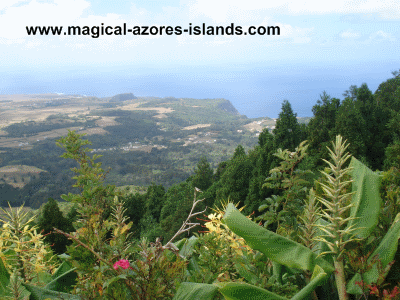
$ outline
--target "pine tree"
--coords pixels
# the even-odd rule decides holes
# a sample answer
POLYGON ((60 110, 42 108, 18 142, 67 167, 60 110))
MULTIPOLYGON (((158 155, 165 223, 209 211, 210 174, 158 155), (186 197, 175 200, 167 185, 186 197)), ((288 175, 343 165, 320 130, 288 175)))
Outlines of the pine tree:
POLYGON ((288 100, 284 100, 282 106, 282 110, 279 115, 275 128, 273 132, 275 136, 276 148, 287 149, 293 151, 300 141, 300 127, 297 120, 297 115, 293 111, 290 103, 288 100))
POLYGON ((165 190, 163 186, 162 185, 158 185, 152 184, 152 185, 148 187, 147 193, 145 195, 145 210, 146 208, 145 214, 148 215, 152 215, 153 218, 158 222, 160 218, 161 210, 163 206, 165 199, 165 190))
POLYGON ((202 157, 197 165, 195 170, 195 174, 192 181, 193 182, 193 186, 198 188, 203 191, 205 191, 211 186, 213 177, 213 171, 209 163, 205 157, 202 157))
POLYGON ((39 230, 43 230, 43 234, 47 234, 44 241, 50 245, 54 252, 61 254, 66 251, 66 246, 72 243, 63 235, 53 232, 53 228, 59 229, 67 233, 71 232, 75 230, 70 220, 64 217, 62 213, 59 208, 58 203, 53 198, 49 198, 47 203, 44 205, 38 224, 39 230))
MULTIPOLYGON (((322 164, 321 158, 327 157, 328 153, 327 146, 331 145, 331 141, 335 134, 334 133, 336 118, 340 105, 340 99, 332 98, 324 91, 320 96, 320 100, 318 100, 316 105, 313 106, 312 111, 314 115, 308 125, 308 138, 303 138, 309 140, 309 151, 311 156, 316 164, 322 164)), ((355 93, 354 87, 352 93, 355 93)))
POLYGON ((360 110, 365 121, 366 127, 365 145, 366 149, 366 160, 372 169, 382 169, 385 151, 385 147, 390 143, 391 139, 387 129, 387 125, 389 118, 382 107, 378 105, 372 93, 369 89, 366 83, 363 83, 360 88, 357 89, 357 101, 360 106, 360 110))
POLYGON ((336 120, 335 131, 338 134, 342 135, 350 144, 348 150, 352 155, 366 163, 366 153, 367 153, 365 144, 367 135, 366 123, 361 112, 361 102, 355 101, 347 97, 343 102, 338 112, 336 120))

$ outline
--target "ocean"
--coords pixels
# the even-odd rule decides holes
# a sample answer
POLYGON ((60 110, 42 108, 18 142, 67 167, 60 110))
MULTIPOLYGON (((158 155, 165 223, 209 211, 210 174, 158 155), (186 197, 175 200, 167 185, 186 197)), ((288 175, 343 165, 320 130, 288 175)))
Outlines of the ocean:
POLYGON ((399 69, 398 65, 382 62, 375 63, 353 63, 338 65, 295 65, 287 64, 273 65, 259 64, 228 66, 169 66, 165 67, 145 66, 120 66, 104 67, 100 66, 69 68, 52 68, 17 70, 0 70, 0 94, 18 94, 55 93, 76 94, 101 97, 112 96, 119 93, 132 93, 138 96, 146 96, 186 98, 224 98, 230 100, 240 113, 250 118, 266 117, 277 118, 281 109, 282 101, 286 99, 291 103, 294 111, 300 117, 312 116, 312 107, 317 101, 324 90, 332 97, 343 99, 342 93, 352 85, 360 86, 364 81, 374 93, 380 83, 392 77, 391 72, 399 69))

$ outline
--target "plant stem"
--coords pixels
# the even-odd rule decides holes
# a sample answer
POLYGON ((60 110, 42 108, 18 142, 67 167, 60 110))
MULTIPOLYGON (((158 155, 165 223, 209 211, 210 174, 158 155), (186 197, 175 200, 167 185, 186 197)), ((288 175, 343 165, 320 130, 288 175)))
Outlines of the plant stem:
POLYGON ((342 259, 338 261, 335 257, 334 259, 335 273, 335 279, 337 287, 339 298, 341 300, 348 300, 348 295, 346 290, 346 286, 344 270, 344 266, 343 261, 342 259))

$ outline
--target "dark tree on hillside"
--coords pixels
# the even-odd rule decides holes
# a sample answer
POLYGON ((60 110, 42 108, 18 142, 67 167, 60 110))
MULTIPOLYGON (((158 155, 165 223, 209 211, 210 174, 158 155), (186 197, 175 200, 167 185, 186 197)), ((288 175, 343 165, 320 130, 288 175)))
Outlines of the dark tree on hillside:
POLYGON ((214 180, 215 182, 219 181, 223 174, 226 170, 228 165, 228 161, 224 161, 220 163, 219 164, 217 168, 214 176, 214 180))
POLYGON ((238 145, 235 150, 233 156, 232 160, 233 159, 234 159, 238 157, 241 157, 246 156, 245 150, 242 145, 238 145))
POLYGON ((366 149, 366 158, 368 163, 372 169, 382 169, 385 152, 385 147, 391 142, 391 137, 387 127, 389 116, 382 107, 378 105, 376 100, 366 83, 363 83, 357 91, 357 101, 359 104, 362 115, 365 121, 366 127, 365 145, 366 149))
POLYGON ((259 215, 258 208, 265 199, 271 195, 271 190, 263 186, 267 177, 268 177, 269 170, 273 168, 276 157, 273 155, 276 150, 274 140, 274 136, 265 128, 259 136, 259 145, 252 150, 249 151, 249 159, 253 167, 247 195, 245 202, 246 207, 244 211, 246 215, 253 213, 257 216, 259 215))
POLYGON ((43 208, 43 210, 39 219, 38 226, 41 232, 43 229, 43 234, 47 234, 45 238, 45 242, 49 244, 54 252, 58 254, 63 254, 66 250, 66 246, 72 243, 63 235, 53 232, 53 228, 59 229, 67 233, 71 232, 75 230, 70 220, 64 217, 58 206, 58 203, 53 198, 49 198, 48 201, 43 208))
POLYGON ((318 100, 316 105, 313 106, 312 111, 314 115, 308 124, 308 129, 309 151, 310 155, 314 158, 316 164, 321 164, 322 162, 321 158, 328 156, 327 146, 331 147, 331 141, 335 135, 334 130, 335 130, 336 116, 338 112, 340 105, 340 100, 336 98, 332 98, 324 91, 320 96, 320 100, 318 100))
POLYGON ((158 185, 152 184, 152 185, 148 187, 147 192, 145 195, 144 199, 145 203, 145 214, 150 215, 158 222, 159 222, 162 207, 163 207, 164 202, 165 190, 163 186, 162 185, 158 185))
POLYGON ((346 98, 343 102, 338 112, 336 120, 335 132, 343 136, 347 141, 350 145, 348 151, 358 159, 362 160, 363 162, 367 163, 366 158, 366 147, 365 143, 367 134, 366 123, 361 112, 361 105, 360 103, 349 98, 346 98))
POLYGON ((145 209, 144 205, 145 201, 145 195, 142 195, 138 193, 133 194, 133 193, 130 194, 125 196, 124 199, 124 206, 126 209, 126 215, 133 224, 131 231, 136 239, 140 237, 140 220, 142 219, 145 209))
POLYGON ((288 149, 293 151, 300 141, 300 127, 297 120, 297 115, 293 111, 290 103, 288 100, 284 100, 282 106, 282 110, 279 115, 279 117, 276 123, 275 129, 273 131, 275 138, 276 148, 288 149))
POLYGON ((389 79, 385 82, 381 83, 375 93, 377 103, 383 107, 387 110, 391 111, 392 110, 396 111, 400 111, 400 72, 393 72, 394 78, 389 79))
POLYGON ((218 204, 221 200, 225 201, 229 199, 236 203, 239 201, 241 206, 243 206, 248 192, 249 184, 252 172, 252 167, 251 162, 247 156, 243 147, 240 144, 236 149, 234 155, 227 165, 226 169, 222 175, 220 180, 221 184, 221 187, 219 191, 217 191, 216 200, 215 204, 219 205, 218 204))
POLYGON ((202 157, 195 169, 195 174, 192 181, 193 182, 193 186, 198 188, 203 191, 205 191, 212 185, 213 175, 213 171, 209 163, 205 157, 202 157))

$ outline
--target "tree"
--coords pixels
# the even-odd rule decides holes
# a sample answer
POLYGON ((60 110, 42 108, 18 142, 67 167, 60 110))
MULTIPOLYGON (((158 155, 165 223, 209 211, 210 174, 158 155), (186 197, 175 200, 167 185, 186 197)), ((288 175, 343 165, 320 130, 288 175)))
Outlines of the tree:
POLYGON ((238 157, 242 157, 246 155, 245 150, 242 145, 238 145, 235 150, 233 155, 233 159, 237 158, 238 157))
POLYGON ((133 224, 131 232, 132 232, 134 237, 139 238, 140 236, 140 222, 143 217, 143 216, 145 209, 145 195, 142 195, 138 193, 133 194, 133 193, 129 194, 124 197, 124 205, 126 209, 126 215, 133 224))
POLYGON ((45 242, 49 244, 54 252, 61 254, 66 252, 66 246, 71 244, 71 243, 66 236, 53 232, 53 228, 59 229, 67 233, 75 231, 71 221, 63 216, 62 212, 60 210, 57 202, 53 198, 49 198, 47 203, 44 206, 40 217, 38 223, 39 230, 43 230, 43 234, 46 235, 45 242))
POLYGON ((284 100, 282 106, 282 110, 279 115, 275 128, 273 132, 275 136, 276 148, 288 149, 293 151, 300 141, 300 127, 297 120, 297 114, 293 113, 293 111, 290 103, 288 100, 284 100))
POLYGON ((400 73, 395 71, 396 72, 392 72, 394 78, 389 79, 385 82, 381 83, 375 93, 376 98, 378 105, 383 107, 390 111, 391 110, 400 111, 400 99, 399 95, 400 89, 400 73))
POLYGON ((265 128, 259 137, 259 145, 253 150, 249 151, 249 159, 253 167, 247 195, 245 201, 245 208, 244 210, 245 214, 249 214, 254 213, 256 217, 259 215, 258 208, 263 201, 268 197, 271 196, 272 190, 267 188, 263 188, 264 183, 269 171, 274 165, 274 164, 277 159, 274 155, 276 149, 274 143, 274 136, 265 128))
POLYGON ((338 112, 336 120, 335 128, 335 132, 343 136, 350 144, 349 149, 348 147, 349 152, 357 158, 364 161, 366 160, 366 147, 365 143, 367 134, 366 130, 366 124, 365 120, 362 115, 360 108, 361 108, 361 103, 353 100, 347 97, 343 102, 338 112))
POLYGON ((357 94, 358 90, 356 85, 351 85, 349 89, 350 90, 346 90, 342 95, 346 98, 349 98, 353 100, 354 102, 357 98, 357 94))
POLYGON ((332 98, 324 91, 320 96, 320 98, 317 102, 317 104, 313 106, 312 111, 314 115, 310 121, 307 128, 308 132, 308 136, 310 148, 310 156, 314 158, 315 163, 318 164, 322 163, 320 158, 328 156, 327 146, 330 146, 330 141, 334 136, 334 132, 337 114, 340 107, 340 100, 336 98, 332 98))
POLYGON ((158 222, 160 218, 161 210, 163 206, 164 201, 165 191, 164 187, 162 185, 158 185, 152 184, 153 185, 149 186, 144 198, 145 208, 145 213, 146 215, 150 215, 158 222))
POLYGON ((366 160, 372 169, 381 169, 383 164, 385 148, 391 141, 391 137, 388 131, 387 126, 389 120, 389 116, 382 107, 377 104, 377 102, 372 93, 369 89, 366 83, 363 83, 360 88, 357 89, 357 102, 360 108, 360 110, 365 121, 366 129, 365 136, 366 160))
POLYGON ((193 186, 198 188, 203 191, 205 191, 212 185, 213 179, 213 171, 209 163, 205 157, 202 157, 197 165, 195 169, 195 174, 192 181, 193 182, 193 186))
MULTIPOLYGON (((240 144, 236 149, 232 158, 228 163, 226 169, 223 173, 220 180, 221 184, 221 189, 218 190, 216 194, 216 200, 220 201, 230 199, 235 202, 239 201, 243 205, 247 195, 253 167, 245 152, 243 147, 240 144)), ((215 202, 217 204, 219 203, 215 202)))

